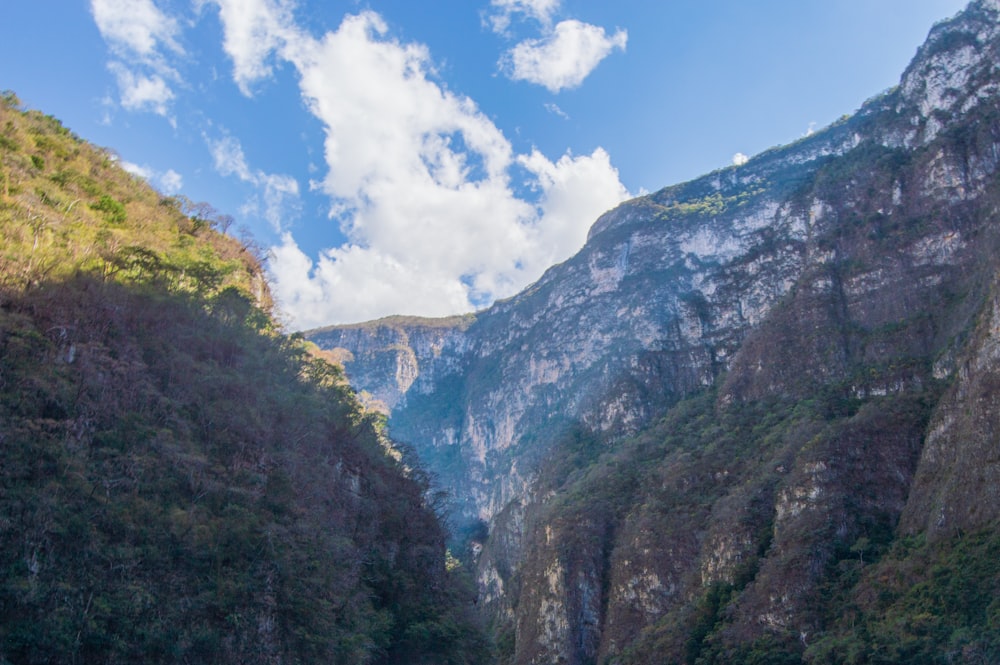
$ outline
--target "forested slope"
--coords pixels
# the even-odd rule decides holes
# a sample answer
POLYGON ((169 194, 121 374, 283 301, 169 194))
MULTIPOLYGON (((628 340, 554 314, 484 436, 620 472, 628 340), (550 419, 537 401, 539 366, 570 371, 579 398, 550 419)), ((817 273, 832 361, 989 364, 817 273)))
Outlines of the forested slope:
POLYGON ((362 410, 338 369, 296 336, 284 336, 273 320, 261 266, 252 248, 219 231, 230 223, 201 206, 162 196, 115 165, 115 157, 80 140, 50 116, 23 110, 11 92, 0 103, 0 663, 481 663, 488 645, 467 611, 474 594, 460 569, 446 560, 445 533, 427 497, 424 474, 406 465, 383 432, 380 418, 362 410))

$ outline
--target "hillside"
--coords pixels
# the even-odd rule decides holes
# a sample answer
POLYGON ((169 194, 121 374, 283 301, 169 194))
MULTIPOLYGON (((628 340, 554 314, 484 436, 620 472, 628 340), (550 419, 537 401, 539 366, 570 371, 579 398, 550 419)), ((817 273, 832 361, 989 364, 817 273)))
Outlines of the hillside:
POLYGON ((1000 526, 996 344, 1000 262, 1000 2, 977 0, 955 18, 935 26, 896 87, 869 100, 858 112, 794 144, 770 150, 742 164, 629 201, 595 221, 584 249, 521 293, 466 319, 411 324, 397 319, 310 331, 306 337, 340 354, 352 384, 390 409, 389 432, 412 446, 455 497, 452 515, 465 539, 464 555, 478 570, 480 602, 493 620, 504 663, 700 663, 980 663, 1000 661, 1000 526))
POLYGON ((283 335, 270 316, 271 303, 261 266, 252 248, 221 232, 230 222, 182 199, 164 198, 116 165, 111 153, 86 144, 51 117, 23 109, 9 91, 0 105, 0 663, 478 663, 486 658, 488 643, 468 611, 474 594, 460 567, 445 554, 445 532, 430 501, 425 474, 408 464, 384 432, 380 416, 361 409, 338 367, 299 337, 283 335))

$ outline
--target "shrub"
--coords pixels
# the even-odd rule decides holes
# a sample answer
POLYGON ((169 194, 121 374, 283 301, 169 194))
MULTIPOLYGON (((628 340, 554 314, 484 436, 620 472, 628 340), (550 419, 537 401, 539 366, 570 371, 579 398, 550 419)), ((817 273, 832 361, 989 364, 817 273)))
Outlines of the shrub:
POLYGON ((120 224, 124 223, 127 217, 124 205, 107 194, 100 196, 99 200, 95 203, 91 204, 91 208, 100 212, 104 212, 109 222, 116 224, 120 224))

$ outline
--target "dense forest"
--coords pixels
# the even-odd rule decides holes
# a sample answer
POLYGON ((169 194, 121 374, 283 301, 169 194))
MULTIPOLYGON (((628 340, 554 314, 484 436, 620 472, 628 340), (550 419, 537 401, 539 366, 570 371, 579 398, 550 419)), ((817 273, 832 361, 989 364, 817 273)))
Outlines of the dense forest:
POLYGON ((6 92, 0 106, 0 663, 476 663, 488 658, 489 643, 469 610, 476 595, 462 566, 445 551, 446 536, 426 476, 385 435, 382 418, 362 409, 336 365, 300 336, 285 334, 275 321, 258 249, 227 234, 232 222, 203 204, 162 196, 117 166, 113 153, 86 144, 49 115, 23 110, 15 94, 6 92))

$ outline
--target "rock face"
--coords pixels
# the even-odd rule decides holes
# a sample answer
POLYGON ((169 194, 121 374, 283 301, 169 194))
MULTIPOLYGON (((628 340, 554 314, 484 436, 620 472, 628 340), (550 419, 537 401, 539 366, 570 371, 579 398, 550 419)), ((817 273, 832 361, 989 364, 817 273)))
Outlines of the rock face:
POLYGON ((517 296, 469 317, 431 322, 395 319, 312 331, 306 335, 323 348, 341 350, 351 382, 387 407, 392 436, 409 443, 455 497, 459 526, 485 522, 490 535, 471 530, 482 601, 498 619, 504 658, 517 663, 649 662, 650 653, 671 663, 777 645, 801 658, 822 662, 814 636, 835 633, 835 609, 819 590, 836 582, 839 562, 879 558, 901 533, 944 536, 997 524, 998 304, 995 297, 1000 198, 1000 2, 980 0, 932 31, 897 87, 865 104, 857 114, 792 145, 768 151, 746 163, 627 202, 596 220, 584 249, 517 296))

